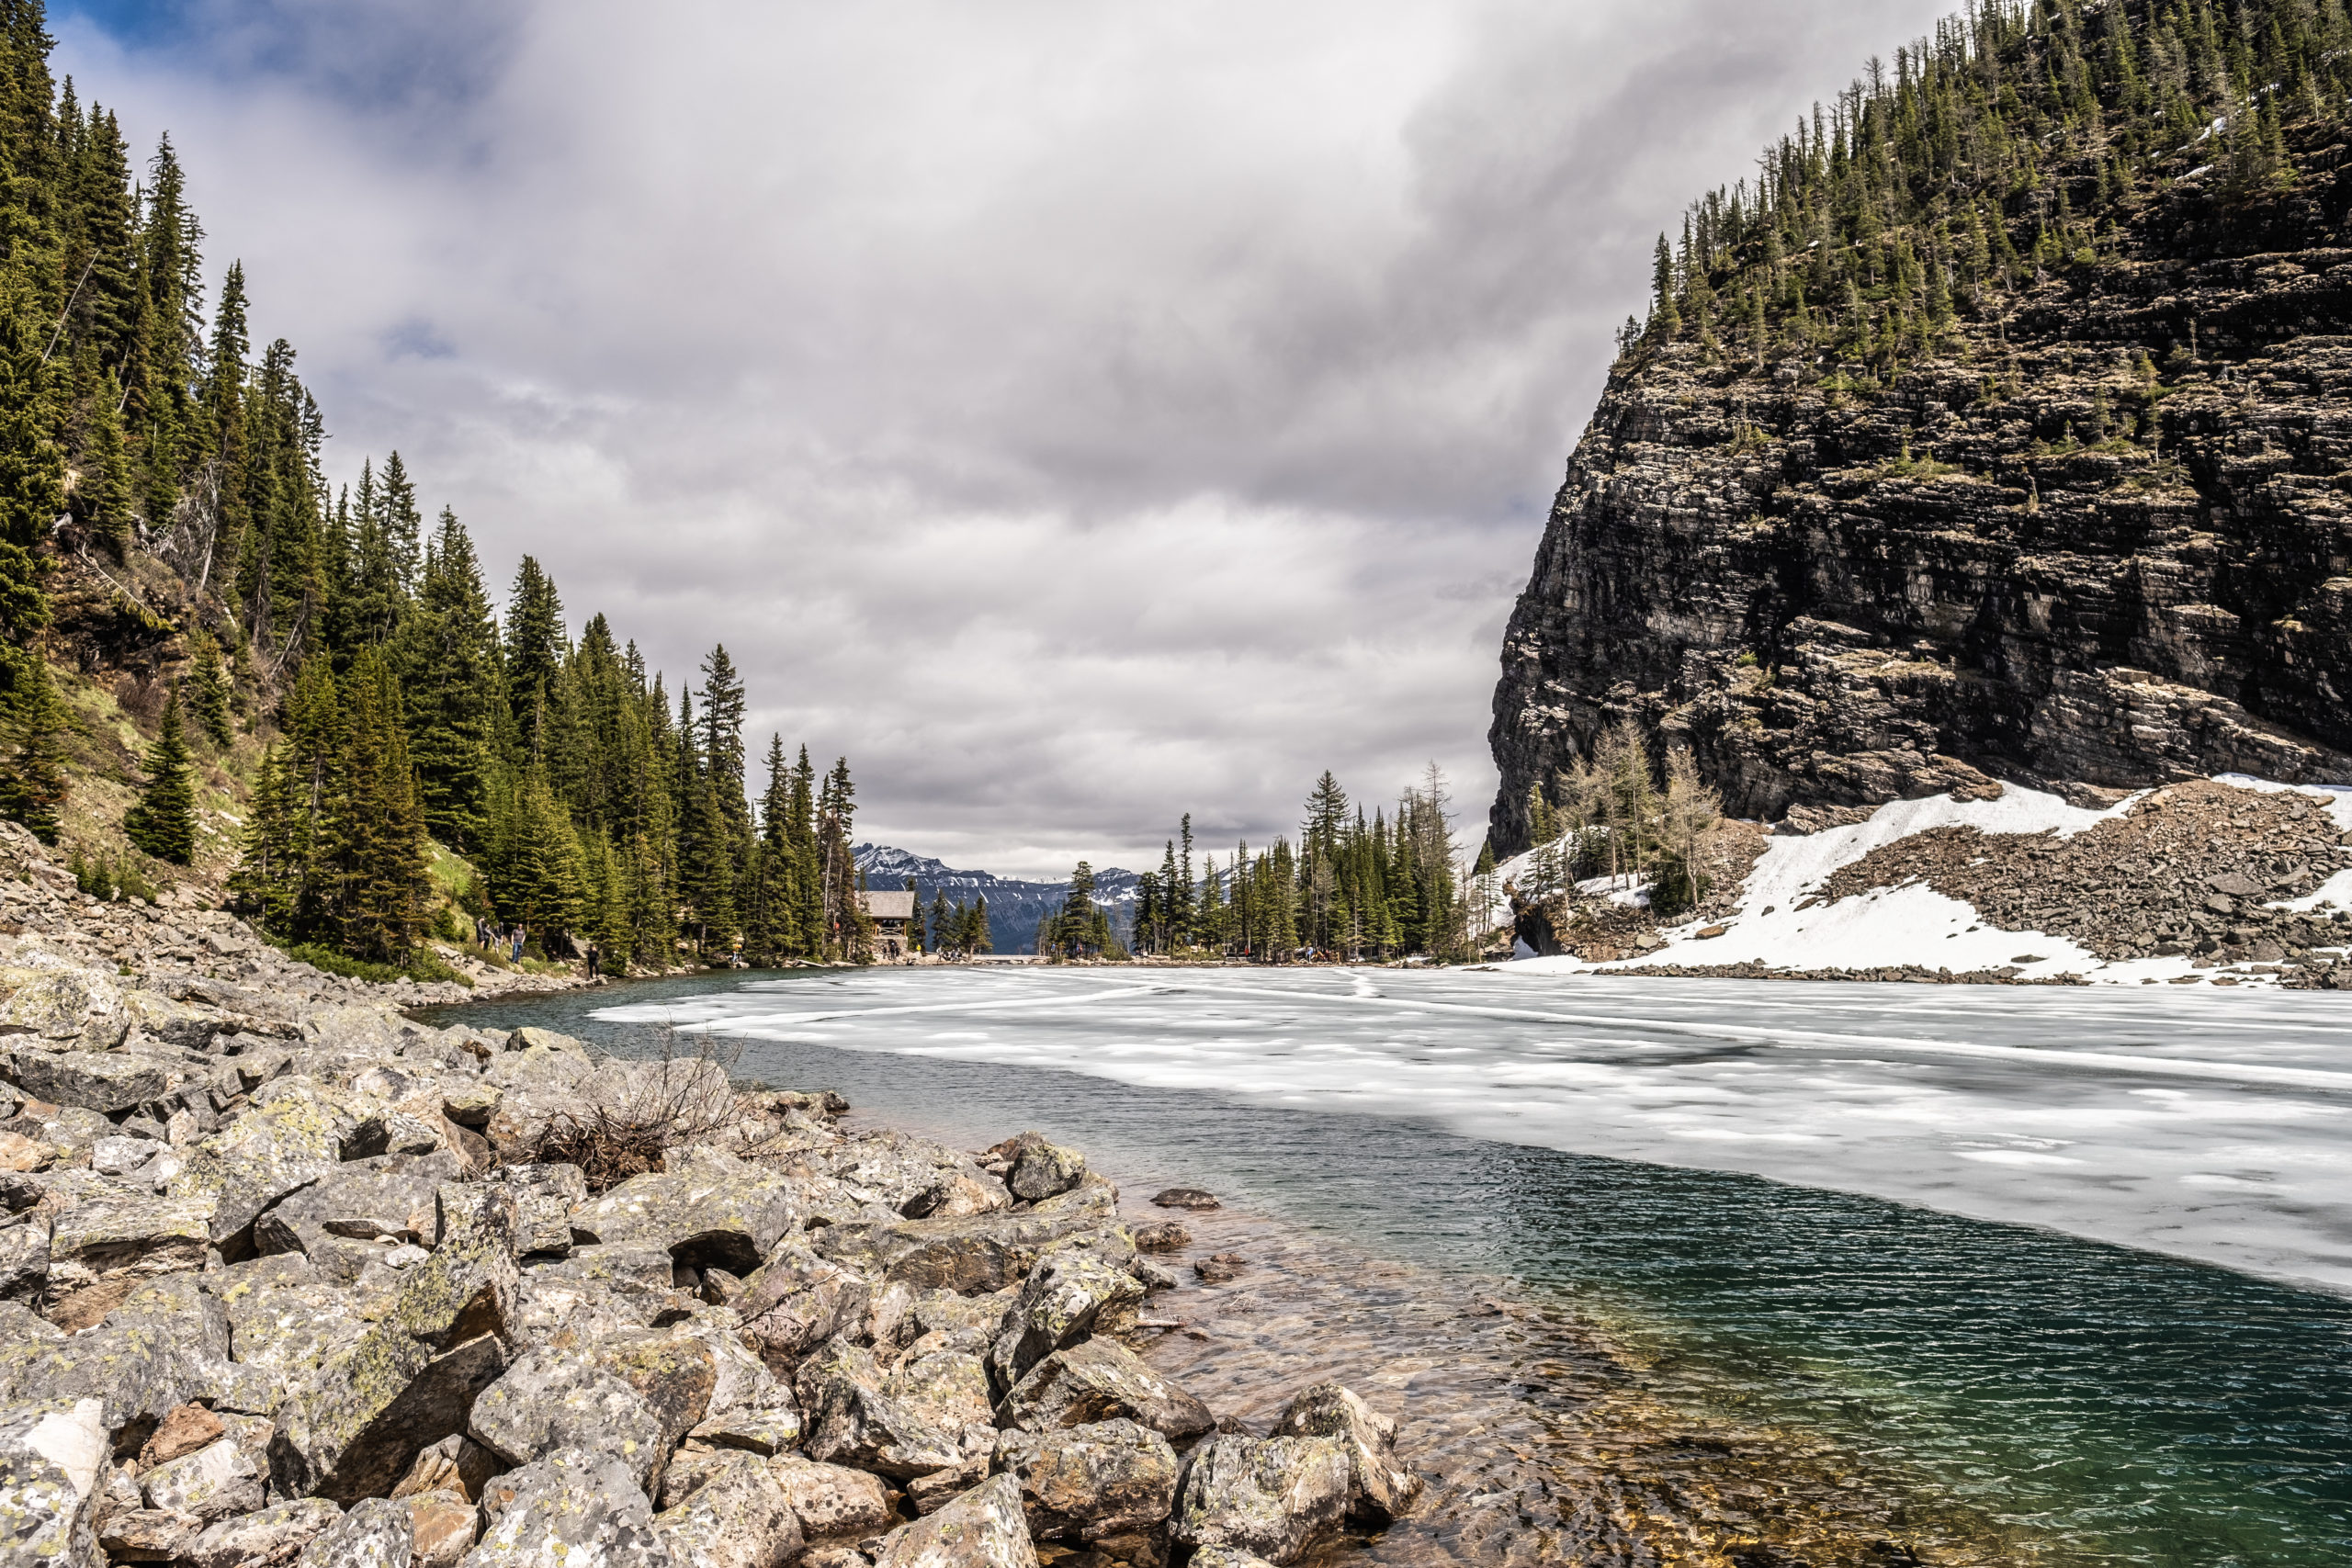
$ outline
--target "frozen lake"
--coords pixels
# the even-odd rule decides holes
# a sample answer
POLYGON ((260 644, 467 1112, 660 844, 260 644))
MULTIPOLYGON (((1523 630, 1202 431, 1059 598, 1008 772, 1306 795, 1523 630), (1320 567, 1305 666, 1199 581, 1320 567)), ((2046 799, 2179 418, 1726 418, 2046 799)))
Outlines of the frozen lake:
POLYGON ((2194 1258, 2254 1273, 2352 1292, 2352 998, 2338 994, 1725 982, 1465 972, 1199 970, 1172 972, 900 970, 786 978, 601 1010, 599 1017, 768 1040, 1072 1071, 1153 1088, 1209 1091, 1267 1104, 1416 1117, 1473 1137, 1770 1178, 2194 1258))
MULTIPOLYGON (((1434 1269, 1436 1310, 1506 1288, 1626 1348, 1648 1393, 1806 1453, 1820 1440, 1929 1517, 1950 1506, 2012 1539, 1985 1551, 1922 1561, 2180 1568, 2334 1568, 2352 1559, 2351 1004, 2329 994, 1740 983, 1487 972, 942 969, 698 976, 451 1010, 484 1025, 547 1024, 630 1055, 660 1049, 663 1023, 742 1041, 741 1073, 779 1085, 840 1088, 864 1113, 978 1147, 1029 1125, 1083 1149, 1135 1192, 1194 1181, 1301 1235, 1434 1269)), ((1579 1409, 1537 1339, 1522 1348, 1515 1421, 1579 1409)), ((1457 1356, 1401 1336, 1395 1356, 1457 1356)))

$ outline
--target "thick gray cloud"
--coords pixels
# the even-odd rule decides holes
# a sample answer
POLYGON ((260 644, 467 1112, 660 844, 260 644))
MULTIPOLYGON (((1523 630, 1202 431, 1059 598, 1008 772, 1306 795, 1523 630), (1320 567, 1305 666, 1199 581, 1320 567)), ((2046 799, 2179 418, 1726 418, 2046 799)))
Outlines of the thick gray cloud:
POLYGON ((1453 773, 1473 846, 1492 778, 1482 743, 1501 626, 1623 316, 1643 303, 1650 241, 1701 188, 1740 176, 1766 137, 1936 14, 1919 0, 1298 1, 1091 7, 1048 0, 628 4, 616 0, 198 3, 168 34, 127 38, 62 14, 59 61, 143 143, 167 127, 183 151, 214 265, 244 258, 261 336, 289 336, 329 414, 337 472, 397 445, 433 504, 454 504, 502 575, 526 550, 550 566, 575 621, 602 609, 676 679, 720 639, 750 674, 753 729, 853 758, 874 836, 999 872, 1058 872, 1081 854, 1136 865, 1187 808, 1208 840, 1286 831, 1323 766, 1374 801, 1437 759, 1453 773))

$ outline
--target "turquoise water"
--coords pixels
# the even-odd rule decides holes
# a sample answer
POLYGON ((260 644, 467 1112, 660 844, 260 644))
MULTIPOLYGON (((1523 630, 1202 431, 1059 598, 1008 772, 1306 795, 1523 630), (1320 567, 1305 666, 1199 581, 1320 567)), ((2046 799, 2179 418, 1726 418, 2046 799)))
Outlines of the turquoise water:
MULTIPOLYGON (((977 1146, 1029 1125, 1080 1146, 1136 1190, 1182 1180, 1364 1248, 1464 1277, 1500 1277, 1598 1320, 1645 1355, 1655 1389, 1700 1409, 1815 1430, 1884 1472, 2055 1541, 2075 1561, 2206 1567, 2352 1563, 2352 1300, 2187 1259, 1817 1186, 1467 1134, 1442 1093, 1425 1110, 1383 1099, 1376 1114, 1343 1109, 1374 1088, 1291 1070, 1253 1078, 1250 1051, 1211 1053, 1224 1082, 1139 1083, 1150 1040, 1260 1040, 1265 1060, 1347 1058, 1350 1075, 1378 1074, 1352 1015, 1198 988, 1120 997, 1115 1021, 1059 979, 930 972, 848 981, 830 976, 676 981, 458 1010, 482 1024, 543 1023, 628 1052, 648 1047, 662 1018, 694 1019, 746 1039, 741 1072, 777 1084, 837 1087, 866 1113, 952 1131, 977 1146), (1041 1053, 1092 1070, 1034 1065, 1041 1053)), ((1430 1011, 1411 1021, 1409 1049, 1423 1065, 1447 1062, 1447 1032, 1489 1041, 1495 1021, 1430 1011)), ((2260 1089, 2233 1115, 2296 1115, 2329 1126, 2324 1070, 2312 1089, 2260 1089)), ((2030 1026, 2031 992, 1989 997, 1987 1039, 2030 1026)), ((1623 1024, 1544 1024, 1618 1055, 1642 1051, 1623 1024)), ((1623 1101, 1599 1091, 1588 1101, 1596 1145, 1623 1131, 1623 1101)), ((1823 1055, 1787 1056, 1784 1040, 1759 1070, 1817 1081, 1823 1055)), ((1936 1037, 1965 1036, 1964 997, 1939 991, 1936 1037)), ((1798 1118, 1773 1091, 1746 1087, 1749 1116, 1798 1118)), ((1772 987, 1782 1022, 1804 1014, 1806 987, 1772 987)), ((1820 1021, 1857 1005, 1850 987, 1821 988, 1820 1021)), ((1720 1042, 1686 1045, 1714 1071, 1737 1054, 1720 1042)), ((1666 981, 1679 1005, 1706 987, 1666 981)), ((2087 1191, 2097 1170, 2065 1175, 2087 1191)))

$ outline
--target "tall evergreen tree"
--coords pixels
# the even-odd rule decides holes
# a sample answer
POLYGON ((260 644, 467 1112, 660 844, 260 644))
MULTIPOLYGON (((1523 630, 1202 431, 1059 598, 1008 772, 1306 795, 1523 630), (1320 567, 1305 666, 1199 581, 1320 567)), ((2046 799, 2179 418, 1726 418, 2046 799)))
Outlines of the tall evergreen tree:
POLYGON ((193 863, 196 833, 194 782, 177 689, 168 696, 156 739, 146 762, 147 780, 139 799, 123 818, 123 830, 130 842, 150 856, 184 866, 193 863))

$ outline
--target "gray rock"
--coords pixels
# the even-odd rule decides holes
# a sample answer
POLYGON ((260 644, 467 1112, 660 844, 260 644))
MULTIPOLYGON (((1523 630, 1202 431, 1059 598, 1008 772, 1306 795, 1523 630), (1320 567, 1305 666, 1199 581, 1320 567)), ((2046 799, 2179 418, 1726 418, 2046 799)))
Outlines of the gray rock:
POLYGON ((1086 1162, 1081 1152, 1051 1144, 1040 1133, 1023 1132, 1009 1142, 1011 1146, 1003 1150, 1010 1165, 1006 1184, 1015 1197, 1032 1202, 1061 1194, 1077 1186, 1086 1174, 1086 1162))
POLYGON ((410 1495, 398 1500, 410 1513, 413 1544, 412 1568, 458 1568, 474 1545, 480 1527, 480 1510, 453 1493, 435 1491, 410 1495))
POLYGON ((108 1280, 143 1278, 200 1268, 210 1242, 210 1226, 215 1205, 209 1197, 165 1198, 119 1183, 88 1186, 55 1217, 50 1235, 48 1269, 52 1294, 73 1293, 108 1280))
POLYGON ((651 1484, 665 1456, 661 1421, 628 1382, 582 1358, 541 1350, 527 1353, 479 1399, 471 1415, 470 1435, 509 1464, 528 1464, 557 1451, 577 1451, 613 1456, 626 1465, 633 1485, 642 1491, 651 1484))
POLYGON ((622 1326, 648 1326, 683 1314, 689 1309, 690 1300, 673 1287, 674 1266, 666 1250, 653 1246, 589 1247, 578 1249, 560 1261, 536 1261, 523 1271, 520 1311, 524 1337, 533 1343, 562 1332, 591 1338, 622 1326))
POLYGON ((797 1236, 785 1241, 744 1283, 744 1291, 735 1308, 748 1335, 770 1367, 781 1373, 789 1371, 811 1348, 859 1324, 866 1316, 872 1284, 861 1271, 821 1257, 797 1236))
POLYGON ((1396 1459, 1395 1421, 1372 1410, 1359 1396, 1337 1382, 1322 1382, 1302 1391, 1286 1408, 1275 1426, 1274 1436, 1328 1438, 1342 1443, 1350 1456, 1351 1484, 1355 1507, 1376 1520, 1392 1520, 1404 1515, 1421 1489, 1421 1480, 1396 1459))
POLYGON ((752 1273, 797 1221, 792 1181, 712 1151, 702 1151, 689 1169, 636 1176, 571 1215, 572 1230, 600 1245, 661 1245, 680 1263, 695 1269, 712 1264, 740 1275, 752 1273))
POLYGON ((246 1515, 222 1519, 205 1529, 185 1554, 186 1568, 288 1568, 300 1562, 305 1547, 341 1520, 341 1510, 329 1500, 312 1497, 283 1502, 246 1515))
POLYGON ((511 1166, 501 1169, 496 1178, 514 1192, 520 1224, 518 1249, 525 1254, 560 1256, 570 1252, 574 1243, 570 1215, 590 1199, 584 1175, 576 1165, 560 1164, 511 1166))
POLYGON ((203 1529, 201 1522, 181 1515, 141 1506, 107 1510, 97 1533, 98 1544, 112 1562, 160 1562, 183 1561, 203 1529))
POLYGON ((1157 1193, 1150 1201, 1155 1206, 1197 1211, 1216 1210, 1222 1206, 1215 1195, 1202 1189, 1186 1187, 1172 1187, 1157 1193))
POLYGON ((707 1417, 688 1433, 689 1439, 718 1449, 744 1450, 764 1458, 797 1449, 802 1436, 803 1423, 788 1390, 778 1386, 766 1402, 707 1417))
POLYGON ((809 1164, 843 1184, 858 1201, 876 1203, 904 1216, 950 1218, 1009 1209, 1013 1200, 1004 1184, 967 1156, 933 1141, 899 1132, 881 1130, 842 1139, 813 1156, 809 1164))
POLYGON ((401 1504, 379 1497, 358 1501, 342 1518, 310 1541, 298 1560, 300 1568, 411 1568, 414 1557, 415 1533, 411 1509, 401 1504))
POLYGON ((1033 1269, 1003 1319, 988 1359, 998 1389, 1009 1389, 1040 1359, 1085 1337, 1106 1305, 1141 1301, 1145 1292, 1135 1280, 1087 1252, 1064 1249, 1048 1255, 1033 1269))
POLYGON ((211 1393, 212 1382, 165 1325, 141 1325, 117 1328, 97 1327, 87 1332, 54 1338, 15 1337, 0 1342, 0 1399, 24 1403, 98 1400, 108 1432, 163 1418, 174 1407, 211 1393))
POLYGON ((1181 1468, 1173 1448, 1163 1435, 1124 1419, 1036 1433, 1014 1431, 1000 1434, 994 1451, 995 1467, 1020 1482, 1032 1535, 1039 1539, 1091 1540, 1156 1528, 1169 1517, 1176 1497, 1181 1468))
POLYGON ((99 1402, 95 1400, 28 1402, 0 1413, 0 1564, 9 1568, 46 1568, 89 1563, 96 1560, 95 1514, 110 1442, 99 1402))
POLYGON ((1053 1353, 1037 1363, 1006 1395, 997 1409, 998 1426, 1035 1431, 1127 1418, 1179 1442, 1212 1430, 1216 1420, 1205 1405, 1113 1341, 1097 1337, 1053 1353))
POLYGON ((51 1226, 46 1215, 35 1215, 0 1229, 0 1302, 24 1302, 40 1299, 46 1293, 49 1264, 51 1226))
POLYGON ((1189 1568, 1275 1568, 1263 1558, 1238 1548, 1221 1546, 1206 1546, 1196 1549, 1189 1559, 1189 1568))
POLYGON ((438 1153, 424 1156, 389 1155, 356 1159, 336 1166, 314 1183, 294 1191, 254 1221, 255 1249, 264 1255, 293 1251, 313 1256, 329 1238, 433 1246, 437 1241, 440 1186, 461 1177, 461 1164, 454 1155, 438 1153))
POLYGON ((995 1292, 1020 1281, 1043 1252, 1105 1231, 1105 1219, 1093 1213, 1029 1212, 981 1215, 960 1219, 829 1224, 817 1233, 811 1244, 820 1254, 884 1281, 967 1294, 995 1292))
POLYGON ((780 1456, 770 1462, 770 1471, 785 1492, 807 1538, 849 1536, 884 1529, 895 1519, 888 1495, 882 1480, 865 1472, 791 1456, 780 1456))
POLYGON ((139 1477, 140 1491, 146 1506, 198 1519, 207 1525, 223 1517, 257 1511, 266 1503, 266 1455, 256 1455, 232 1438, 224 1436, 187 1455, 153 1467, 139 1477))
POLYGON ((514 1221, 511 1197, 499 1188, 448 1183, 440 1190, 440 1242, 435 1253, 402 1274, 379 1320, 288 1388, 278 1412, 273 1466, 285 1491, 349 1499, 383 1494, 410 1467, 420 1449, 464 1428, 478 1394, 503 1371, 514 1330, 517 1274, 512 1252, 514 1221))
POLYGON ((723 1455, 684 1501, 655 1517, 654 1527, 676 1568, 786 1568, 803 1550, 803 1535, 790 1497, 764 1462, 748 1452, 723 1455))
POLYGON ((169 1185, 174 1198, 212 1198, 217 1202, 210 1224, 211 1240, 222 1244, 243 1235, 260 1214, 288 1193, 326 1175, 342 1158, 344 1143, 362 1121, 349 1095, 308 1079, 286 1078, 272 1081, 255 1094, 254 1105, 192 1148, 187 1168, 169 1185))
POLYGON ((1022 1495, 1018 1483, 1009 1475, 999 1475, 950 1502, 928 1517, 904 1526, 887 1536, 875 1560, 876 1568, 1035 1568, 1037 1559, 1023 1517, 1022 1495))
POLYGON ((31 1098, 110 1115, 141 1105, 162 1101, 194 1076, 175 1059, 119 1051, 74 1051, 55 1054, 26 1050, 17 1054, 16 1081, 31 1098))
POLYGON ((1177 1540, 1194 1546, 1239 1548, 1278 1565, 1295 1562, 1315 1540, 1336 1528, 1346 1512, 1351 1494, 1350 1457, 1343 1444, 1327 1438, 1258 1438, 1219 1433, 1199 1444, 1186 1460, 1170 1531, 1177 1540))
POLYGON ((484 1501, 487 1526, 464 1564, 471 1568, 675 1568, 655 1529, 650 1503, 628 1463, 615 1456, 573 1449, 560 1450, 495 1479, 484 1501))
POLYGON ((923 1413, 893 1397, 887 1390, 888 1380, 869 1351, 836 1337, 806 1359, 798 1370, 797 1392, 808 1431, 806 1447, 808 1456, 820 1461, 844 1463, 904 1479, 954 1467, 966 1458, 960 1433, 932 1425, 923 1413))
POLYGON ((76 1049, 104 1052, 121 1042, 130 1024, 119 986, 111 976, 90 969, 59 969, 38 974, 0 1002, 0 1038, 11 1033, 28 1033, 51 1042, 69 1043, 76 1049))

